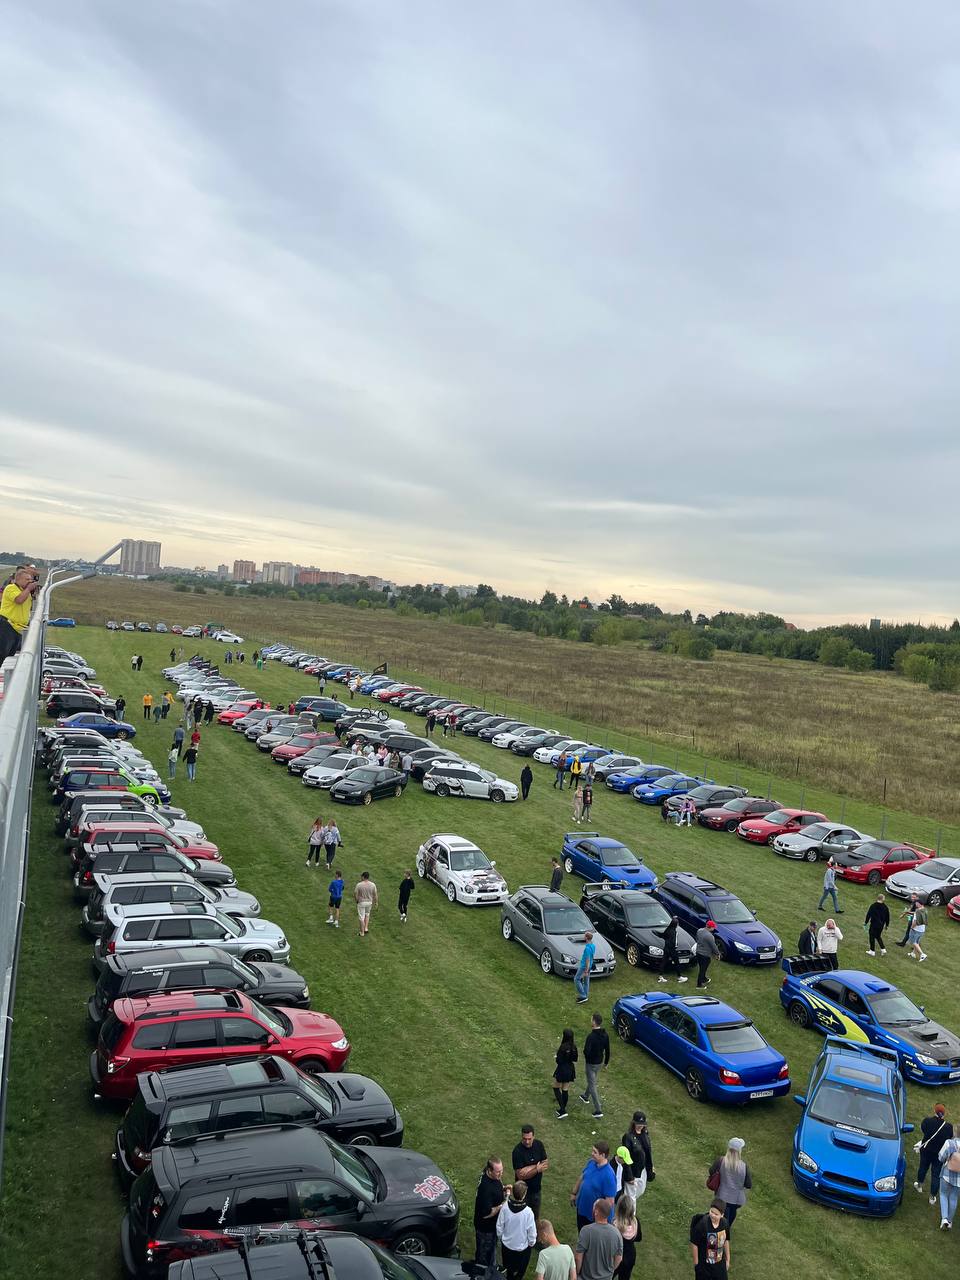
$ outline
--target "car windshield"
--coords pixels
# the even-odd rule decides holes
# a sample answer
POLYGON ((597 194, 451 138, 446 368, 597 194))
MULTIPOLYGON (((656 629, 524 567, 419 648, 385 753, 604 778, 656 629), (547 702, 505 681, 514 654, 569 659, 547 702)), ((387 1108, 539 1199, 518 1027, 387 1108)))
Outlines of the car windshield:
POLYGON ((490 771, 481 769, 480 771, 480 775, 483 781, 489 784, 494 784, 497 780, 496 775, 490 771))
POLYGON ((706 1031, 709 1041, 716 1054, 725 1055, 753 1052, 766 1047, 766 1042, 751 1022, 735 1025, 706 1027, 706 1031))
POLYGON ((709 800, 715 789, 709 786, 700 786, 692 789, 688 794, 691 799, 698 800, 709 800))
POLYGON ((885 1027, 927 1022, 926 1017, 916 1005, 898 989, 871 995, 869 1002, 877 1022, 885 1027))
POLYGON ((221 925, 228 930, 231 936, 236 938, 243 936, 243 930, 233 918, 221 912, 218 911, 214 914, 221 925))
POLYGON ((745 811, 750 807, 752 802, 746 798, 740 798, 729 801, 721 807, 726 811, 736 813, 740 813, 745 811))
POLYGON ((450 856, 451 869, 455 871, 473 871, 486 869, 490 867, 490 861, 480 849, 467 850, 452 852, 450 856))
POLYGON ((582 933, 592 928, 590 921, 580 909, 574 905, 563 907, 555 907, 546 909, 544 914, 545 922, 545 932, 549 934, 571 934, 582 933))
POLYGON ((375 769, 362 767, 352 770, 352 780, 363 782, 372 782, 376 781, 377 773, 375 769))
POLYGON ((804 828, 801 834, 806 838, 813 840, 821 840, 827 837, 832 829, 828 824, 822 823, 815 823, 804 828))
POLYGON ((633 851, 626 846, 621 846, 604 849, 600 851, 602 861, 604 865, 618 867, 639 865, 643 861, 633 851))
POLYGON ((952 873, 954 868, 942 861, 934 859, 916 868, 916 874, 940 881, 948 878, 952 873))
POLYGON ((754 921, 754 916, 739 899, 728 899, 710 903, 710 911, 715 922, 725 924, 735 924, 750 923, 754 921))
POLYGON ((666 925, 670 918, 668 914, 657 900, 642 898, 638 902, 627 904, 626 911, 628 924, 634 927, 642 928, 666 925))
POLYGON ((782 810, 776 810, 765 816, 764 820, 773 824, 785 824, 791 821, 791 816, 782 810))
POLYGON ((369 1201, 375 1199, 376 1191, 376 1182, 361 1158, 351 1150, 343 1147, 334 1140, 327 1138, 338 1174, 357 1196, 362 1197, 369 1201))
POLYGON ((374 1254, 385 1280, 418 1280, 419 1273, 414 1273, 408 1266, 404 1264, 400 1256, 389 1253, 369 1240, 363 1240, 364 1245, 374 1254))
POLYGON ((260 975, 244 962, 234 959, 233 963, 236 968, 252 986, 258 986, 261 981, 260 975))
POLYGON ((299 1087, 301 1091, 317 1108, 320 1113, 326 1118, 330 1118, 335 1114, 337 1107, 334 1091, 322 1081, 302 1073, 299 1080, 299 1087))
POLYGON ((271 1031, 277 1038, 283 1038, 290 1034, 292 1026, 284 1014, 274 1008, 268 1008, 255 999, 250 1000, 259 1021, 271 1031))
POLYGON ((826 1079, 816 1093, 808 1113, 814 1119, 830 1125, 837 1125, 882 1138, 895 1138, 899 1132, 891 1100, 884 1095, 839 1082, 831 1079, 826 1079))

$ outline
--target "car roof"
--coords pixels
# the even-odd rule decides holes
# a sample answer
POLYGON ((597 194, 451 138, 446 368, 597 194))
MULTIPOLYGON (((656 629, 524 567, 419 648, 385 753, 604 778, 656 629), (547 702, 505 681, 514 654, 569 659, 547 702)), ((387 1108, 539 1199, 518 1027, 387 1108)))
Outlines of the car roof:
POLYGON ((105 912, 115 925, 121 919, 166 918, 178 915, 188 915, 201 917, 212 916, 218 910, 213 903, 205 902, 195 903, 158 903, 129 905, 110 903, 105 908, 105 912))
POLYGON ((160 830, 167 834, 161 823, 144 821, 145 822, 130 822, 122 824, 119 828, 115 823, 94 823, 89 825, 87 829, 91 835, 106 831, 115 832, 127 829, 135 833, 142 832, 152 834, 160 830))
POLYGON ((442 841, 451 851, 456 850, 479 849, 479 846, 474 842, 454 833, 435 833, 426 839, 431 840, 442 841))
POLYGON ((651 1003, 658 1004, 670 1003, 678 1007, 682 1007, 704 1026, 729 1025, 740 1025, 753 1021, 733 1007, 716 998, 703 995, 684 995, 657 992, 652 994, 656 997, 651 1003))
POLYGON ((601 836, 589 833, 578 834, 578 842, 588 840, 594 845, 600 849, 621 848, 626 847, 623 842, 614 838, 601 836))
POLYGON ((185 872, 166 872, 148 871, 115 873, 111 872, 97 872, 95 863, 93 871, 95 883, 104 888, 120 885, 126 886, 142 884, 182 884, 197 885, 195 878, 185 872))
POLYGON ((278 1127, 236 1130, 179 1146, 161 1146, 154 1155, 154 1171, 161 1188, 173 1191, 196 1180, 208 1180, 238 1174, 254 1174, 259 1177, 274 1170, 292 1170, 331 1171, 333 1163, 330 1148, 321 1134, 309 1127, 278 1127))
POLYGON ((889 992, 899 990, 896 986, 883 980, 868 972, 854 970, 840 969, 816 976, 835 978, 859 993, 867 997, 882 992, 889 992))
POLYGON ((535 898, 544 906, 563 906, 578 905, 564 895, 553 892, 548 886, 540 885, 523 885, 518 888, 517 893, 523 893, 535 898))
POLYGON ((221 964, 234 968, 234 957, 222 949, 205 945, 192 946, 159 950, 149 949, 135 950, 112 954, 106 957, 107 965, 121 972, 133 973, 209 964, 221 964))
POLYGON ((168 1101, 208 1094, 217 1097, 225 1092, 247 1087, 254 1088, 274 1087, 294 1083, 299 1079, 299 1073, 293 1065, 273 1054, 240 1060, 169 1068, 159 1072, 144 1072, 138 1078, 139 1089, 148 1103, 168 1101))
POLYGON ((219 992, 187 990, 176 992, 138 996, 127 996, 116 1002, 114 1008, 117 1017, 126 1022, 145 1021, 156 1018, 203 1013, 214 1015, 249 1011, 252 1007, 247 997, 238 991, 219 992))
POLYGON ((681 881, 689 887, 705 893, 707 896, 716 897, 726 896, 731 897, 737 896, 731 891, 725 889, 712 881, 692 872, 668 872, 664 877, 664 882, 671 880, 681 881))
POLYGON ((853 1085, 862 1089, 871 1087, 871 1082, 863 1079, 865 1071, 876 1071, 880 1077, 878 1092, 889 1093, 893 1075, 899 1073, 899 1066, 895 1052, 881 1049, 877 1051, 877 1046, 859 1044, 855 1042, 844 1042, 838 1038, 828 1037, 821 1051, 821 1057, 827 1059, 825 1076, 844 1084, 853 1085), (840 1074, 844 1067, 857 1072, 860 1078, 853 1079, 840 1074))
POLYGON ((642 900, 649 902, 655 902, 662 910, 666 910, 655 896, 653 892, 653 885, 634 888, 630 887, 614 888, 601 888, 589 894, 591 901, 600 898, 610 898, 625 904, 630 904, 642 900))

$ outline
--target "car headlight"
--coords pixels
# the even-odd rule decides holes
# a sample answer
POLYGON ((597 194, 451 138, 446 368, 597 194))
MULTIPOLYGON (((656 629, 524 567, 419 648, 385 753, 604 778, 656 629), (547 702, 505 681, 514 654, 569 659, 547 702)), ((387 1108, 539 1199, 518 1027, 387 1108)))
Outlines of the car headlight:
POLYGON ((577 963, 577 957, 572 955, 565 954, 561 954, 561 961, 566 964, 571 965, 577 963))
POLYGON ((648 951, 649 955, 659 957, 661 957, 664 953, 662 948, 655 946, 649 946, 648 951))
POLYGON ((276 945, 280 948, 287 947, 288 943, 284 936, 281 935, 278 939, 276 945))
POLYGON ((750 945, 739 942, 735 942, 734 945, 736 949, 742 952, 746 953, 750 953, 753 949, 750 945))
POLYGON ((918 1053, 914 1055, 917 1062, 925 1066, 934 1066, 938 1065, 937 1060, 929 1055, 918 1053))
POLYGON ((436 1212, 442 1216, 454 1216, 458 1211, 458 1205, 455 1198, 436 1206, 436 1212))
POLYGON ((472 884, 468 884, 463 887, 465 894, 472 894, 476 893, 476 889, 472 884))
POLYGON ((333 1043, 332 1047, 337 1050, 345 1050, 349 1048, 349 1040, 344 1036, 333 1043))
POLYGON ((309 999, 310 994, 309 985, 304 985, 302 992, 302 999, 309 999))
POLYGON ((876 1180, 873 1185, 876 1192, 889 1192, 897 1190, 898 1180, 895 1174, 876 1180))
POLYGON ((800 1167, 812 1173, 818 1172, 818 1164, 802 1150, 797 1153, 797 1162, 800 1167))

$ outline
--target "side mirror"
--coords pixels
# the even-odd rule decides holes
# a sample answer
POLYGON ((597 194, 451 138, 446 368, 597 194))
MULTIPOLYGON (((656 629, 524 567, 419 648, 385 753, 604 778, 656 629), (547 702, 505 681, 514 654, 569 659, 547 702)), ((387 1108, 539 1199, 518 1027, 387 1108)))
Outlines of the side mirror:
POLYGON ((751 909, 751 913, 755 919, 758 918, 758 914, 757 910, 753 909, 751 909))
POLYGON ((367 1204, 363 1199, 358 1199, 356 1206, 356 1211, 358 1218, 364 1216, 367 1211, 367 1204))
POLYGON ((805 1095, 798 1095, 793 1095, 795 1103, 803 1109, 806 1105, 807 1100, 805 1095))
POLYGON ((495 867, 497 864, 496 865, 496 860, 491 860, 490 865, 491 867, 495 867))
POLYGON ((913 1123, 906 1123, 901 1126, 901 1132, 904 1134, 909 1134, 913 1132, 915 1127, 913 1123))

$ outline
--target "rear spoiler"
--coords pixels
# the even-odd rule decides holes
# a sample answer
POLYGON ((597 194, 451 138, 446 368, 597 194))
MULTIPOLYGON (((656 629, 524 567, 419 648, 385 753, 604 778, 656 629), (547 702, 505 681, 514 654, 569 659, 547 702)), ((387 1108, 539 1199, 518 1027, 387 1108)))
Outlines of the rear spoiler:
POLYGON ((563 840, 573 840, 587 838, 598 838, 601 834, 596 831, 585 831, 571 832, 569 831, 564 833, 563 840))
POLYGON ((833 967, 830 958, 822 956, 814 956, 799 955, 791 957, 784 957, 781 962, 781 967, 787 974, 798 977, 807 976, 831 971, 833 967))
POLYGON ((602 881, 586 883, 582 889, 582 897, 586 898, 599 893, 612 890, 629 889, 633 892, 639 893, 650 892, 653 886, 646 888, 633 888, 628 881, 606 879, 602 881))
POLYGON ((825 1036, 825 1046, 832 1046, 845 1054, 854 1054, 865 1057, 874 1057, 882 1060, 895 1067, 899 1066, 899 1056, 896 1051, 888 1048, 870 1043, 862 1043, 840 1036, 825 1036))

